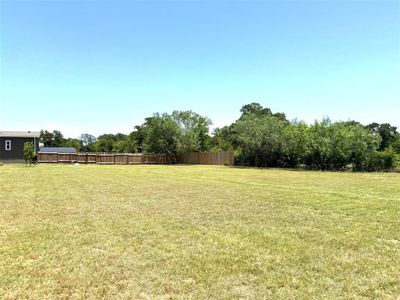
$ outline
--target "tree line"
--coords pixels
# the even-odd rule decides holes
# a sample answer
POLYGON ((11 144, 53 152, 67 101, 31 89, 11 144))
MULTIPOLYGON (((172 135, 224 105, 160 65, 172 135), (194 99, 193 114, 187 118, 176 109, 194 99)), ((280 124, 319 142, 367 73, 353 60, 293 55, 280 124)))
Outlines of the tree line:
POLYGON ((357 171, 370 171, 391 170, 399 163, 400 151, 400 134, 395 126, 386 123, 382 124, 374 123, 365 126, 355 121, 333 122, 327 118, 309 125, 302 121, 289 121, 284 113, 274 113, 268 108, 264 107, 258 103, 252 103, 242 106, 240 118, 230 125, 215 129, 210 135, 211 120, 192 111, 175 111, 170 114, 166 113, 161 114, 157 113, 150 117, 146 118, 143 124, 136 126, 130 134, 104 134, 97 137, 89 134, 83 134, 78 138, 64 138, 60 131, 41 131, 41 140, 44 145, 49 147, 66 146, 73 147, 80 151, 89 152, 142 153, 164 153, 169 155, 173 161, 179 153, 207 151, 233 151, 235 155, 235 164, 244 166, 305 168, 323 170, 342 170, 351 169, 357 171))

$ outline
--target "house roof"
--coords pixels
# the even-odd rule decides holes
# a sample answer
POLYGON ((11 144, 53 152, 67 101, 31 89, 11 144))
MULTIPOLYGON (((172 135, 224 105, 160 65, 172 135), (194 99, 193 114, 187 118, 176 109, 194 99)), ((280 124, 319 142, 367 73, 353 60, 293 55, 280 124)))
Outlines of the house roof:
POLYGON ((16 137, 27 138, 25 137, 32 138, 39 138, 40 134, 40 132, 38 131, 0 131, 0 137, 16 137))
POLYGON ((77 153, 76 149, 72 147, 41 147, 40 150, 40 152, 45 153, 51 152, 64 153, 77 153))

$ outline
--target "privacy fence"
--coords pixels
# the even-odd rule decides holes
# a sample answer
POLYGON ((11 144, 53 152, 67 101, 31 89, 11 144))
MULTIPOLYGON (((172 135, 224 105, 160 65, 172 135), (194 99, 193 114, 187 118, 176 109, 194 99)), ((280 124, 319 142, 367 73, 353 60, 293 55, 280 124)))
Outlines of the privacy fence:
MULTIPOLYGON (((38 152, 38 163, 71 163, 94 164, 110 165, 114 164, 119 165, 148 164, 169 164, 173 162, 167 155, 163 154, 151 155, 147 154, 123 153, 69 153, 47 152, 38 152)), ((220 165, 226 164, 229 165, 233 165, 233 153, 229 152, 206 152, 202 153, 188 153, 177 156, 177 163, 184 164, 197 164, 220 165)))
POLYGON ((166 164, 171 163, 169 159, 166 154, 152 155, 146 155, 127 153, 120 154, 118 153, 66 153, 48 152, 44 153, 40 152, 38 154, 38 163, 67 163, 100 164, 117 164, 121 165, 134 164, 166 164))

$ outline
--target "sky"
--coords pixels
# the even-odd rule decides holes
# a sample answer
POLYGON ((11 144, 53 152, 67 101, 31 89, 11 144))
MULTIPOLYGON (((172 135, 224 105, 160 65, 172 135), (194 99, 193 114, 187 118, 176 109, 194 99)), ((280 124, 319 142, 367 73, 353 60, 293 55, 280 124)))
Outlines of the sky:
POLYGON ((227 126, 239 117, 241 105, 257 101, 275 112, 285 112, 288 118, 309 122, 329 116, 333 120, 356 120, 366 124, 374 121, 382 123, 387 122, 400 127, 400 1, 131 1, 68 1, 0 0, 0 130, 61 130, 66 137, 78 137, 82 132, 97 135, 104 133, 129 133, 147 117, 156 112, 171 112, 175 110, 192 110, 213 119, 213 127, 227 126))

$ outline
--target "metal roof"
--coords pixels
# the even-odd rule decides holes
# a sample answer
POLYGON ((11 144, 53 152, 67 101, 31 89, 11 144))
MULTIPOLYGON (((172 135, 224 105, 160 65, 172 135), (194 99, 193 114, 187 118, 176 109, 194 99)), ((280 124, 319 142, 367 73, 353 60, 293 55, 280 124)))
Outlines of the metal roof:
POLYGON ((38 131, 0 131, 0 137, 18 137, 25 138, 23 137, 34 138, 39 138, 40 134, 40 132, 38 131))
POLYGON ((41 147, 40 150, 40 152, 45 153, 53 152, 60 153, 77 153, 76 149, 72 147, 41 147))

